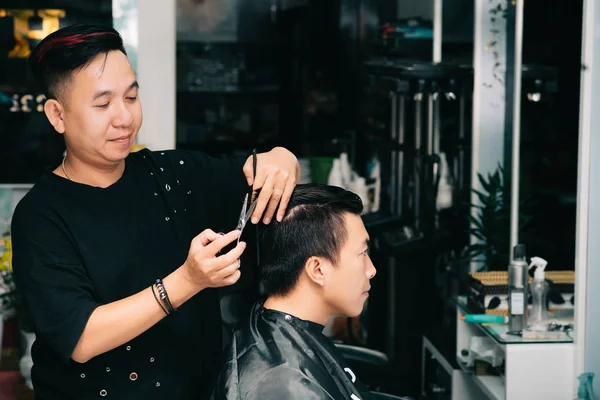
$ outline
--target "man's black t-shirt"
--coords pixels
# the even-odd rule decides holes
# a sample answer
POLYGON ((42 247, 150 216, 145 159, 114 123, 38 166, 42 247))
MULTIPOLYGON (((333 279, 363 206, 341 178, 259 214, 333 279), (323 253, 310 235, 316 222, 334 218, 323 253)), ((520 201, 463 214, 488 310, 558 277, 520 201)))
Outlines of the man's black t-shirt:
POLYGON ((178 151, 154 152, 144 150, 129 155, 122 178, 107 188, 92 187, 67 180, 48 171, 18 205, 12 220, 13 262, 17 285, 25 297, 35 324, 36 339, 32 351, 34 364, 32 376, 37 399, 94 399, 99 398, 128 399, 200 399, 212 383, 215 372, 213 364, 221 352, 221 328, 218 296, 216 290, 206 289, 181 306, 178 311, 133 340, 84 364, 75 363, 70 357, 92 312, 98 306, 120 300, 151 286, 157 278, 164 278, 185 262, 192 239, 204 229, 227 232, 235 228, 244 195, 248 188, 242 169, 245 158, 211 158, 201 153, 178 151))

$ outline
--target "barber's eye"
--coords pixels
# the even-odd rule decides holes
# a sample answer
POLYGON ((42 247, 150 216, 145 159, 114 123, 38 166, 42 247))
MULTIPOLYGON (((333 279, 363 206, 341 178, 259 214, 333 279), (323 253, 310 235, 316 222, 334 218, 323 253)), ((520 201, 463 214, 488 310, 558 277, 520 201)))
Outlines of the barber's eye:
POLYGON ((109 104, 110 103, 105 103, 107 104, 98 105, 95 107, 100 108, 107 108, 109 104))
POLYGON ((137 100, 137 96, 132 96, 134 97, 127 97, 127 100, 133 101, 137 100))

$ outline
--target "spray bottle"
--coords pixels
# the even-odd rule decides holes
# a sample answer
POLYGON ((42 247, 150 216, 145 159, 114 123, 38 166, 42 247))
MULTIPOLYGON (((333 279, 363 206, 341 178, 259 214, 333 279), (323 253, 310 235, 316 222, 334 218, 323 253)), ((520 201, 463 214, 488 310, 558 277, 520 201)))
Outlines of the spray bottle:
POLYGON ((585 372, 578 377, 579 381, 579 385, 577 395, 578 397, 574 400, 595 400, 596 398, 594 394, 593 387, 593 380, 595 373, 585 372))
POLYGON ((521 334, 527 323, 528 301, 528 265, 526 261, 526 247, 522 243, 513 247, 513 258, 508 268, 508 289, 509 311, 508 334, 521 334))
POLYGON ((547 261, 539 257, 532 257, 529 269, 535 266, 534 279, 531 286, 530 291, 532 295, 532 307, 527 321, 530 330, 540 332, 547 331, 549 317, 547 307, 547 294, 549 289, 549 285, 545 279, 545 268, 547 264, 547 261))

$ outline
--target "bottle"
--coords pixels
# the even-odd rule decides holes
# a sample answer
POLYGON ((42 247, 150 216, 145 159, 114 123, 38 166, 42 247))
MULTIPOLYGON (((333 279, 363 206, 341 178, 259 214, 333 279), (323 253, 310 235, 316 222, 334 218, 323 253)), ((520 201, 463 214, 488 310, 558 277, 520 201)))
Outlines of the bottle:
POLYGON ((453 194, 453 190, 449 168, 446 157, 445 153, 439 153, 440 159, 440 178, 438 186, 438 190, 436 200, 436 206, 438 211, 452 207, 453 194))
POLYGON ((545 268, 547 264, 547 261, 538 257, 532 257, 529 269, 535 266, 534 279, 530 288, 530 290, 532 297, 532 307, 529 314, 528 321, 529 330, 541 332, 547 331, 549 317, 546 302, 549 285, 545 279, 545 268))
POLYGON ((596 374, 589 372, 585 372, 578 377, 579 385, 577 395, 578 397, 574 400, 594 400, 596 399, 593 388, 593 379, 596 374))
POLYGON ((460 320, 464 321, 468 323, 475 323, 504 324, 507 322, 507 317, 502 315, 477 314, 467 314, 460 317, 460 320))
POLYGON ((340 169, 342 183, 342 187, 347 190, 351 186, 352 182, 353 174, 352 167, 349 162, 348 153, 342 152, 339 157, 340 169))
POLYGON ((368 189, 365 178, 358 176, 352 181, 352 185, 350 190, 356 194, 361 198, 363 205, 363 210, 362 214, 367 214, 370 210, 370 205, 368 189))
POLYGON ((372 185, 372 190, 371 205, 370 212, 378 212, 380 207, 381 185, 381 175, 380 177, 381 166, 379 160, 375 156, 370 165, 369 176, 374 182, 372 185))
POLYGON ((508 268, 508 289, 509 313, 508 334, 521 334, 526 325, 527 320, 528 274, 528 265, 526 261, 526 249, 524 244, 518 244, 513 249, 513 259, 508 268))
POLYGON ((329 174, 327 184, 331 186, 335 186, 339 187, 344 188, 343 177, 342 179, 341 163, 339 159, 334 159, 333 164, 329 174))

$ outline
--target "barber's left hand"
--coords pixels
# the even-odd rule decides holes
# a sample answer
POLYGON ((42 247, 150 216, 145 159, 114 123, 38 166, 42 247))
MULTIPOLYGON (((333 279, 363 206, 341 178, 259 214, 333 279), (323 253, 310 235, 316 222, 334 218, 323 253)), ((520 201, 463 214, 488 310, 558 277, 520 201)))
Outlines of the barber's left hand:
POLYGON ((256 224, 262 216, 264 224, 270 223, 277 210, 277 220, 281 221, 284 215, 292 193, 296 184, 300 177, 300 167, 297 159, 295 155, 286 149, 281 147, 277 147, 266 153, 257 154, 257 161, 256 180, 253 179, 253 163, 252 156, 250 156, 243 167, 243 171, 247 179, 249 185, 254 185, 254 191, 261 190, 258 198, 256 207, 251 217, 252 223, 256 224))

